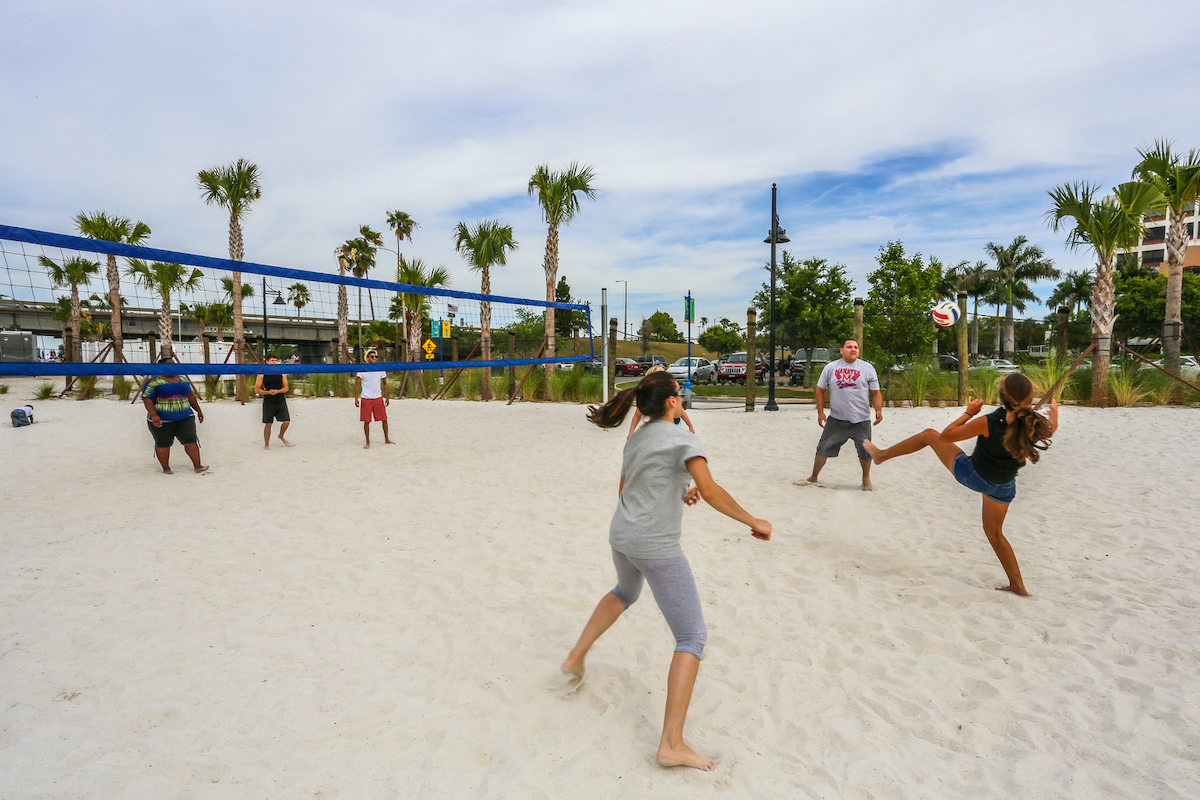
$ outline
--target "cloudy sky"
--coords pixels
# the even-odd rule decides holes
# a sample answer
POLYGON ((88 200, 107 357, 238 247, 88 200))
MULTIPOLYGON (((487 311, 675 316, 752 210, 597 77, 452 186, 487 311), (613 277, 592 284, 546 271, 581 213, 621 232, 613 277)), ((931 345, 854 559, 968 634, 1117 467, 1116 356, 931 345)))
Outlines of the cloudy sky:
POLYGON ((211 255, 226 255, 226 217, 201 201, 195 173, 245 157, 260 167, 264 189, 245 224, 246 260, 333 273, 333 249, 365 223, 384 231, 386 210, 405 209, 422 224, 405 253, 451 268, 455 289, 479 288, 451 245, 454 224, 492 218, 513 226, 521 248, 493 278, 494 293, 542 297, 545 226, 524 187, 537 164, 560 170, 574 160, 595 168, 598 196, 562 234, 561 269, 576 296, 598 305, 601 287, 609 287, 613 315, 621 318, 627 279, 630 326, 659 308, 681 319, 683 294, 693 291, 699 316, 740 318, 765 274, 771 183, 779 184, 779 214, 797 257, 817 255, 845 264, 862 295, 878 247, 890 239, 947 262, 984 259, 983 245, 1026 235, 1066 269, 1089 268, 1087 255, 1070 253, 1046 226, 1047 189, 1081 178, 1110 186, 1127 178, 1139 148, 1166 137, 1185 149, 1200 146, 1200 103, 1194 102, 1200 68, 1193 3, 1039 2, 536 2, 225 2, 101 4, 47 1, 8 3, 0 39, 0 223, 67 233, 75 212, 101 210, 142 220, 152 226, 154 246, 211 255))

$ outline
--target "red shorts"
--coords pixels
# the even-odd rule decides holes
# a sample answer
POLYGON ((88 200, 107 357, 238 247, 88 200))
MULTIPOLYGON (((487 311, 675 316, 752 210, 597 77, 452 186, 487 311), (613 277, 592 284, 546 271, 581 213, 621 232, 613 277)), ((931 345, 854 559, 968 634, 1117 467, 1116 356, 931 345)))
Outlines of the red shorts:
POLYGON ((365 398, 360 398, 360 421, 364 422, 379 421, 384 421, 388 420, 384 398, 383 397, 369 399, 365 398))

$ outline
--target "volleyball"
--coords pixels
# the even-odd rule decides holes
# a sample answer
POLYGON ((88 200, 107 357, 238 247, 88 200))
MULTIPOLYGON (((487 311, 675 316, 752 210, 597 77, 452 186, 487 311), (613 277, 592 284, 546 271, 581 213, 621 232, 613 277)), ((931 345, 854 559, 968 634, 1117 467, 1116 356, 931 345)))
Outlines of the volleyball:
POLYGON ((960 316, 960 311, 959 307, 955 302, 947 300, 937 304, 932 311, 932 317, 935 323, 939 326, 945 327, 950 326, 956 323, 960 316))

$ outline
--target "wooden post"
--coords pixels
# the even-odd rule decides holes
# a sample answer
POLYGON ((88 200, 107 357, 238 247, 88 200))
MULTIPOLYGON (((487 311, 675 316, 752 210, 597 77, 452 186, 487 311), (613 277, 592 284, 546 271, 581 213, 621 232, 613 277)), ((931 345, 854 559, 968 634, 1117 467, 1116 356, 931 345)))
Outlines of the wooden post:
POLYGON ((607 366, 606 379, 608 386, 608 395, 611 399, 615 394, 615 358, 618 324, 617 318, 614 317, 609 320, 609 362, 607 366))
POLYGON ((958 402, 959 406, 965 406, 968 400, 969 388, 968 368, 969 354, 969 337, 967 311, 967 293, 960 290, 957 294, 957 300, 960 314, 957 325, 958 341, 958 402))
POLYGON ((149 359, 151 363, 157 363, 157 350, 155 333, 152 331, 147 334, 147 338, 149 349, 149 359))
POLYGON ((853 302, 854 326, 854 339, 859 344, 860 350, 860 357, 864 357, 865 349, 863 339, 863 326, 864 304, 863 298, 855 298, 853 302))
MULTIPOLYGON (((516 333, 510 330, 508 333, 508 338, 507 359, 511 361, 515 359, 515 349, 516 333)), ((515 366, 509 366, 509 371, 510 379, 515 379, 515 366)))
MULTIPOLYGON (((511 405, 522 388, 525 382, 535 367, 540 366, 536 364, 531 364, 528 368, 518 384, 514 388, 512 393, 506 405, 511 405)), ((547 346, 547 341, 545 338, 534 355, 534 359, 540 358, 547 346)))
POLYGON ((745 383, 746 391, 745 412, 754 412, 755 406, 756 350, 755 346, 756 326, 756 310, 751 306, 747 312, 747 338, 745 383))

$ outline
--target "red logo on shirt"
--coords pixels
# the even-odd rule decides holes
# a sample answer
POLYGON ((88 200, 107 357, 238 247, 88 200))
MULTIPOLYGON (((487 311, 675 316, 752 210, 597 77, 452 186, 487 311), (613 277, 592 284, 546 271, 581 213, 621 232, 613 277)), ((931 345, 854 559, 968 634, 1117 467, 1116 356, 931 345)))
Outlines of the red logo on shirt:
POLYGON ((857 383, 862 374, 860 370, 848 368, 834 369, 834 375, 838 388, 844 389, 854 387, 857 383))

